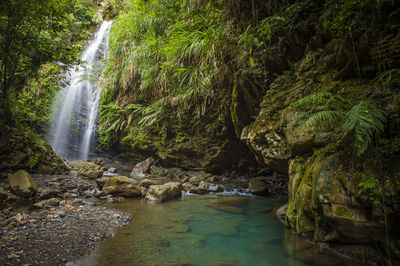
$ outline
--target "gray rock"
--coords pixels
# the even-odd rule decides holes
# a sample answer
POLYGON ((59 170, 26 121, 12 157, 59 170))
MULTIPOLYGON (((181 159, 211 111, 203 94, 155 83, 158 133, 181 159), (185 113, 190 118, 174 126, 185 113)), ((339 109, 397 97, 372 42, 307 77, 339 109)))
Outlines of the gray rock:
POLYGON ((60 202, 59 200, 55 198, 51 198, 51 199, 44 200, 36 203, 33 206, 36 208, 49 208, 54 206, 58 206, 60 202))
POLYGON ((110 195, 128 197, 140 197, 142 193, 140 187, 137 182, 136 180, 123 176, 115 176, 117 177, 112 177, 107 180, 104 185, 102 190, 106 195, 110 195))
POLYGON ((156 180, 148 179, 144 179, 140 181, 139 184, 141 186, 146 187, 144 188, 148 188, 152 185, 160 185, 160 181, 156 180))
POLYGON ((78 176, 81 177, 85 177, 89 179, 96 179, 101 177, 103 173, 103 171, 101 167, 91 162, 83 161, 72 161, 74 162, 69 162, 70 165, 73 169, 74 170, 78 172, 78 176))
POLYGON ((150 171, 150 167, 154 164, 155 161, 154 158, 150 157, 146 159, 146 160, 139 163, 135 165, 135 166, 131 172, 130 175, 130 177, 135 178, 142 178, 146 175, 144 174, 147 173, 150 171))
POLYGON ((176 198, 180 196, 181 196, 182 186, 180 182, 169 182, 163 185, 154 185, 150 186, 145 196, 146 200, 160 203, 169 200, 176 198))

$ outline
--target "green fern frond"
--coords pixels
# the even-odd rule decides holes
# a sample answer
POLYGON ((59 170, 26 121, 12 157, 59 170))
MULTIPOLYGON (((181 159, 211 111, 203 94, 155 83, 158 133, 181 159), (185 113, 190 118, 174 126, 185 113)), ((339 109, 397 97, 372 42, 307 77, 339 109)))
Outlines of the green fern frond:
MULTIPOLYGON (((336 124, 340 122, 345 115, 346 113, 342 111, 326 110, 322 111, 321 111, 308 115, 308 117, 300 126, 296 128, 296 132, 300 132, 311 128, 322 124, 323 125, 329 124, 330 125, 336 124)), ((316 129, 314 130, 318 131, 320 130, 316 129)))
POLYGON ((374 136, 377 136, 384 131, 384 127, 386 120, 384 112, 376 106, 376 105, 369 101, 360 101, 357 105, 353 106, 344 118, 342 127, 344 132, 353 132, 354 136, 354 147, 358 156, 364 153, 366 149, 371 142, 374 136))

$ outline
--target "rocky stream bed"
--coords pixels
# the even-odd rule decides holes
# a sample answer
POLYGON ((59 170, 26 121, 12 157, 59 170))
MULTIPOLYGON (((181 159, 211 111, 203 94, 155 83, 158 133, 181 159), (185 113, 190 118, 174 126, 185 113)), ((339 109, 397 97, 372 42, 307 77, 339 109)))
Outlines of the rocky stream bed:
MULTIPOLYGON (((138 164, 132 171, 130 177, 113 174, 109 176, 103 175, 103 170, 117 171, 116 169, 106 168, 101 161, 97 162, 100 166, 92 162, 70 162, 71 170, 70 175, 30 175, 25 171, 21 171, 8 175, 8 179, 0 179, 0 197, 1 201, 0 222, 0 265, 61 265, 78 260, 81 256, 86 256, 105 239, 112 236, 114 231, 128 224, 130 220, 136 218, 124 212, 104 207, 102 202, 123 202, 127 198, 144 198, 148 201, 160 203, 180 196, 185 193, 203 194, 227 191, 234 193, 243 193, 251 192, 257 195, 266 195, 284 192, 287 185, 284 180, 278 176, 260 177, 249 179, 237 177, 233 179, 225 176, 216 176, 203 172, 187 172, 177 168, 167 169, 153 166, 154 160, 150 159, 138 164)), ((228 212, 236 212, 235 207, 225 204, 217 204, 214 208, 228 212)))

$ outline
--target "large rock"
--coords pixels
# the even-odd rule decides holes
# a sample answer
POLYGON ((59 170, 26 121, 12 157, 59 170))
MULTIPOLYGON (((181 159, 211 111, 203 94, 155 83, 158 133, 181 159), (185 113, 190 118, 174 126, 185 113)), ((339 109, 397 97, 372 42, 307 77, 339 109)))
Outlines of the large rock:
POLYGON ((103 175, 103 171, 101 167, 91 162, 83 161, 72 161, 74 162, 69 162, 69 164, 72 168, 78 172, 78 176, 83 177, 85 177, 89 179, 95 179, 99 178, 103 175))
POLYGON ((269 195, 269 192, 267 184, 262 180, 261 180, 254 179, 249 182, 249 190, 252 194, 256 195, 265 196, 269 195))
POLYGON ((160 185, 160 181, 156 180, 148 179, 144 179, 142 180, 141 180, 139 184, 141 185, 139 186, 142 186, 146 188, 148 188, 152 185, 160 185))
POLYGON ((201 181, 197 187, 194 187, 190 189, 190 193, 203 194, 205 194, 211 192, 221 192, 224 190, 222 186, 223 185, 209 183, 206 181, 201 181))
POLYGON ((16 194, 23 197, 32 197, 36 195, 37 191, 37 187, 30 174, 24 170, 20 170, 15 173, 10 175, 9 177, 9 181, 11 188, 15 194, 16 194))
POLYGON ((104 185, 102 189, 102 190, 106 195, 110 195, 128 197, 140 197, 142 193, 141 189, 136 180, 123 176, 115 176, 117 177, 112 177, 107 180, 104 185))
POLYGON ((144 174, 147 173, 150 171, 150 167, 154 164, 155 161, 154 158, 150 157, 146 159, 146 160, 139 163, 135 165, 135 166, 131 172, 130 175, 132 178, 142 178, 146 175, 144 174))
POLYGON ((176 198, 180 196, 182 190, 182 186, 180 182, 169 182, 163 185, 154 185, 150 186, 146 194, 146 200, 152 201, 155 202, 162 202, 176 198))

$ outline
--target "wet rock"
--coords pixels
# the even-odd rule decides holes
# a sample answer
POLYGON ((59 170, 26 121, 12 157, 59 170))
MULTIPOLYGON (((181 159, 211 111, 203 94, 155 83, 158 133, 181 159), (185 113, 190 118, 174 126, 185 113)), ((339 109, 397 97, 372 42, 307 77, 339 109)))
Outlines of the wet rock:
POLYGON ((199 185, 201 181, 205 180, 199 176, 194 176, 189 179, 189 183, 193 185, 199 185))
POLYGON ((46 188, 42 190, 41 190, 39 195, 39 199, 43 200, 46 199, 57 197, 57 195, 61 192, 57 189, 50 188, 46 188))
POLYGON ((75 193, 67 192, 62 194, 62 198, 65 199, 77 198, 79 196, 75 193))
POLYGON ((156 180, 148 179, 144 179, 140 181, 139 184, 141 186, 146 187, 144 188, 148 188, 152 185, 160 185, 160 181, 156 180))
POLYGON ((78 172, 78 176, 81 177, 85 177, 89 179, 95 179, 99 178, 103 175, 103 171, 101 167, 91 162, 83 161, 72 161, 74 162, 69 162, 70 165, 73 169, 74 170, 78 172))
POLYGON ((33 205, 36 208, 49 208, 54 206, 58 206, 60 202, 57 198, 52 198, 38 202, 33 205))
POLYGON ((221 192, 223 191, 223 187, 219 184, 212 184, 205 181, 201 181, 199 185, 199 189, 204 189, 208 191, 209 192, 221 192))
POLYGON ((20 170, 15 173, 10 175, 9 177, 9 181, 11 188, 16 195, 23 197, 32 197, 36 195, 37 191, 37 187, 30 174, 24 170, 20 170))
POLYGON ((117 169, 113 167, 111 167, 106 170, 110 173, 117 173, 117 169))
POLYGON ((240 204, 248 200, 248 198, 242 197, 233 197, 235 198, 218 199, 212 200, 208 205, 209 207, 231 213, 239 214, 244 213, 244 209, 239 207, 233 206, 239 204, 240 204))
POLYGON ((154 164, 155 161, 154 158, 150 157, 146 159, 146 160, 139 163, 135 165, 135 166, 131 172, 130 175, 130 177, 135 178, 142 178, 146 175, 144 174, 147 173, 150 171, 150 167, 154 164))
POLYGON ((106 182, 107 181, 111 178, 109 177, 102 177, 97 179, 96 178, 96 183, 100 190, 101 189, 102 189, 104 185, 106 182))
POLYGON ((155 202, 162 202, 176 198, 180 196, 182 190, 182 186, 180 182, 169 182, 163 185, 154 185, 150 186, 146 194, 146 200, 152 201, 155 202))
POLYGON ((107 180, 104 185, 102 190, 106 195, 110 195, 128 197, 140 197, 141 195, 141 191, 140 186, 136 185, 138 184, 136 180, 123 176, 115 176, 117 177, 112 177, 107 180))
POLYGON ((254 179, 249 182, 249 190, 252 194, 256 195, 265 196, 269 195, 268 187, 266 183, 262 180, 258 180, 254 179))

